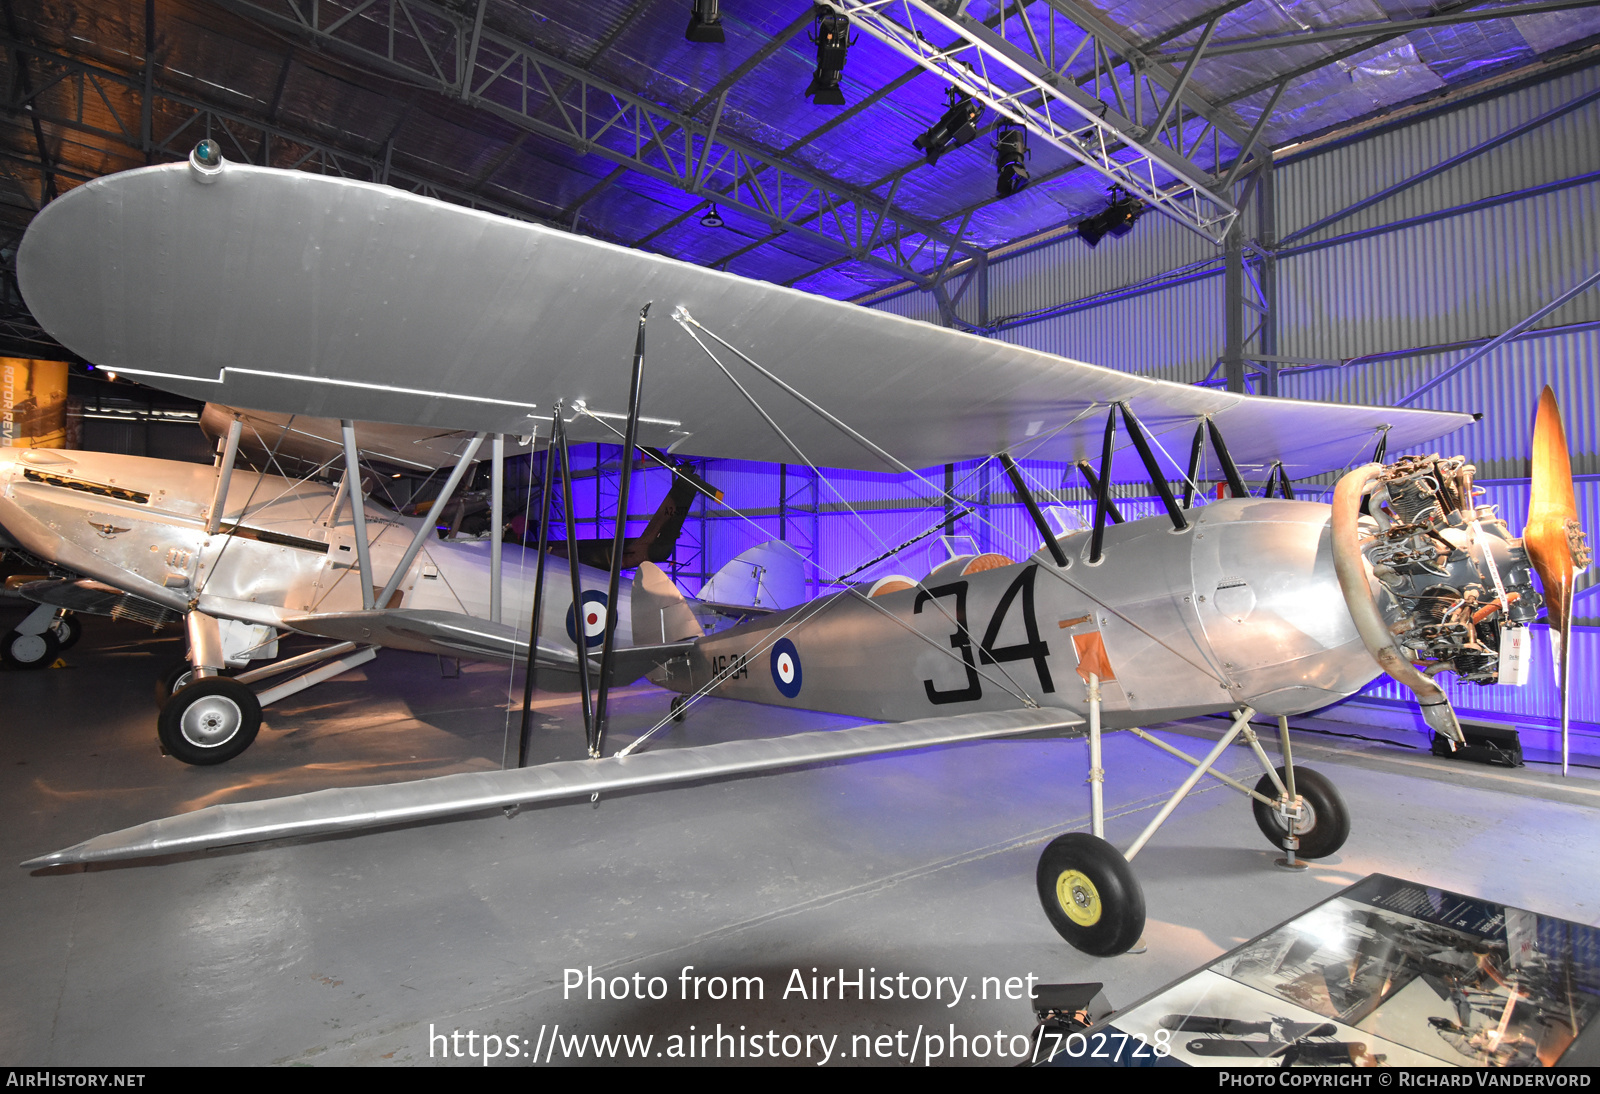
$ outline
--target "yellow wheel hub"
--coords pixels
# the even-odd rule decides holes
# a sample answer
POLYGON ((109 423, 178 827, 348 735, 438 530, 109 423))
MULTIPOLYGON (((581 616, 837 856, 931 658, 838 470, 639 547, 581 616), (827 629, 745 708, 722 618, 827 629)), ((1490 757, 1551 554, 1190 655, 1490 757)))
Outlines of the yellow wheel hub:
POLYGON ((1073 923, 1082 927, 1091 927, 1098 923, 1102 914, 1102 903, 1097 889, 1091 880, 1082 872, 1070 869, 1060 872, 1056 884, 1056 892, 1059 905, 1073 923))

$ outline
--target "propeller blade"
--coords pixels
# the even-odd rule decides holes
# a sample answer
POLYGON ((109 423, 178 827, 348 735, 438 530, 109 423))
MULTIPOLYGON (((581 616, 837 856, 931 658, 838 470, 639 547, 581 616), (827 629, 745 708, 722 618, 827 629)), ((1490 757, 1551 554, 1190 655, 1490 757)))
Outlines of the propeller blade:
POLYGON ((1540 397, 1532 438, 1529 518, 1522 540, 1534 570, 1539 576, 1546 604, 1561 707, 1563 774, 1568 770, 1569 713, 1567 692, 1574 578, 1588 565, 1590 555, 1578 517, 1569 453, 1559 408, 1552 389, 1546 385, 1540 397))

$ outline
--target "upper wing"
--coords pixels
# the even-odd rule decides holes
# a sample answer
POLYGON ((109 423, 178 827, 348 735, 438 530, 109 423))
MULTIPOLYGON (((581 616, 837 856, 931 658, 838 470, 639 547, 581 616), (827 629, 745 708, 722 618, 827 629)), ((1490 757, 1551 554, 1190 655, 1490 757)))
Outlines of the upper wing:
MULTIPOLYGON (((1189 431, 1198 415, 1213 415, 1241 466, 1283 459, 1294 479, 1364 460, 1384 426, 1393 451, 1425 443, 1472 421, 1467 415, 1256 398, 1135 376, 436 201, 386 186, 230 163, 207 185, 180 162, 95 179, 48 204, 32 221, 18 256, 18 277, 31 313, 64 344, 93 361, 198 399, 299 414, 528 435, 557 399, 588 408, 570 430, 574 439, 616 441, 626 404, 636 317, 645 302, 654 302, 645 375, 643 440, 703 456, 775 461, 796 458, 669 315, 677 305, 914 468, 1017 449, 1040 458, 1075 459, 1098 455, 1102 422, 1093 409, 1124 399, 1152 432, 1189 431)), ((877 457, 719 350, 813 464, 889 471, 877 457)), ((1142 477, 1134 456, 1124 455, 1118 477, 1142 477)))
MULTIPOLYGON (((244 409, 212 403, 205 406, 200 419, 201 428, 211 439, 224 439, 235 417, 243 422, 241 450, 263 467, 269 456, 281 462, 315 466, 336 463, 342 466, 343 447, 339 420, 244 409)), ((473 437, 469 431, 363 422, 355 437, 361 458, 414 470, 449 469, 473 437)), ((507 456, 527 449, 514 443, 507 448, 507 456)))

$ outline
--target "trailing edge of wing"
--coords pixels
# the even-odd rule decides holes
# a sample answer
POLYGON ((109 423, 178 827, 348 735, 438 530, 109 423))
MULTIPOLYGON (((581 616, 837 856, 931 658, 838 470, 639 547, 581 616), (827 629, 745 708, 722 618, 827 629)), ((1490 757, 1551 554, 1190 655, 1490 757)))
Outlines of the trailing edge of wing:
POLYGON ((644 753, 624 758, 564 761, 527 768, 454 774, 402 784, 325 790, 282 798, 214 806, 102 835, 69 848, 22 862, 24 869, 135 858, 284 838, 343 832, 470 813, 493 808, 748 773, 896 751, 1079 726, 1083 719, 1062 710, 1023 709, 1004 712, 967 714, 644 753))

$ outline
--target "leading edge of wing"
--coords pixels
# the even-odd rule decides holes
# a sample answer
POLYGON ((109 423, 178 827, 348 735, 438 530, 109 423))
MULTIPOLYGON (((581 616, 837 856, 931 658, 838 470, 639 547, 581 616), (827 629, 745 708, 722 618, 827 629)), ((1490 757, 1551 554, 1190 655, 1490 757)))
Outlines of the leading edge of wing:
MULTIPOLYGON (((585 408, 569 431, 573 441, 616 441, 627 402, 630 358, 640 304, 653 300, 645 377, 644 441, 703 456, 787 462, 794 456, 684 330, 667 318, 679 305, 763 366, 832 408, 908 466, 919 467, 1010 451, 1046 459, 1091 459, 1099 450, 1095 409, 1126 400, 1153 433, 1179 429, 1203 414, 1217 417, 1240 464, 1287 462, 1295 479, 1343 465, 1387 427, 1391 452, 1423 444, 1469 423, 1471 416, 1432 411, 1309 403, 1248 396, 1133 375, 462 207, 380 185, 232 163, 204 185, 180 162, 95 179, 50 203, 34 218, 18 253, 18 281, 35 318, 60 341, 88 359, 182 394, 266 411, 530 435, 558 401, 585 408)), ((877 471, 893 469, 713 345, 814 464, 877 471)))
POLYGON ((26 869, 163 855, 284 838, 329 834, 466 814, 490 809, 627 789, 659 786, 926 747, 1080 726, 1084 720, 1067 711, 1036 709, 976 713, 804 733, 769 739, 735 741, 595 760, 562 761, 527 768, 454 774, 406 783, 327 790, 261 801, 217 805, 102 835, 63 850, 29 859, 21 864, 26 869))

